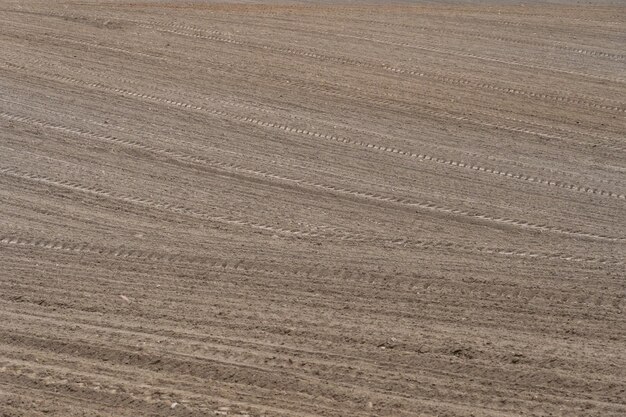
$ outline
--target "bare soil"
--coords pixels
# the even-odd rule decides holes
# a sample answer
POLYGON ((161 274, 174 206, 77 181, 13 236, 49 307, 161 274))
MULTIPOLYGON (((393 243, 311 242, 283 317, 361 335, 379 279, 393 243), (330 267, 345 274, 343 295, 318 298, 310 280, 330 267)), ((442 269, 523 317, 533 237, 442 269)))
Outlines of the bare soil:
POLYGON ((615 5, 399 4, 319 3, 283 4, 97 1, 79 2, 0 1, 0 416, 136 416, 140 415, 313 416, 626 416, 626 30, 626 7, 615 5))

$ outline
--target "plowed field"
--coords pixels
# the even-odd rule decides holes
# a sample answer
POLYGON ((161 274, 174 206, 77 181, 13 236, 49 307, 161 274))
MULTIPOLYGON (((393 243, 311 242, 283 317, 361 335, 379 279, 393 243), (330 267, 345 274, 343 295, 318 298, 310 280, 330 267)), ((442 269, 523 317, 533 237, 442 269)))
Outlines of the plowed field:
POLYGON ((298 5, 171 2, 44 2, 0 0, 0 416, 137 416, 142 415, 207 416, 626 416, 626 6, 361 4, 305 3, 298 5))

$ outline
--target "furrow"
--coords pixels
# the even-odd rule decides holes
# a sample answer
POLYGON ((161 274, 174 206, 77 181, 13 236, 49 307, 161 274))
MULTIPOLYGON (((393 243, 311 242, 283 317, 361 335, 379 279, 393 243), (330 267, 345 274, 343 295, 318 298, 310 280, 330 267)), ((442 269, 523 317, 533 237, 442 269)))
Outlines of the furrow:
MULTIPOLYGON (((135 141, 119 139, 109 135, 101 135, 81 129, 70 128, 23 116, 17 116, 4 112, 0 112, 0 117, 10 120, 34 124, 51 129, 117 144, 141 149, 150 152, 170 157, 176 160, 206 165, 215 165, 230 171, 236 171, 251 175, 290 183, 295 185, 313 187, 341 195, 356 197, 360 199, 387 203, 400 206, 414 208, 424 211, 448 215, 491 223, 538 231, 551 232, 573 237, 587 238, 617 242, 626 242, 626 237, 608 236, 543 224, 534 223, 519 219, 496 217, 477 212, 453 208, 441 205, 395 197, 363 192, 318 182, 313 182, 250 169, 217 161, 211 161, 205 158, 162 148, 158 148, 135 141)), ((257 124, 264 126, 277 127, 276 123, 258 122, 257 124)), ((179 105, 174 100, 162 99, 164 103, 179 105)), ((335 140, 347 143, 346 139, 342 140, 325 135, 326 139, 335 140)), ((186 107, 203 110, 198 106, 184 105, 186 107)), ((134 95, 151 99, 152 96, 136 94, 134 95)), ((384 147, 384 151, 393 153, 393 149, 384 147)), ((211 112, 218 115, 227 113, 219 111, 211 112)), ((297 132, 297 129, 289 128, 289 132, 297 132)), ((417 154, 407 155, 418 159, 417 154)), ((423 160, 428 158, 422 155, 423 160)), ((288 129, 285 125, 282 129, 288 129)), ((368 144, 358 143, 364 146, 368 144)), ((160 101, 157 97, 153 99, 160 101)))
MULTIPOLYGON (((423 162, 440 164, 455 169, 471 170, 475 172, 500 176, 501 178, 532 183, 559 188, 565 190, 622 200, 626 200, 626 195, 589 186, 584 186, 508 171, 491 168, 445 158, 393 148, 340 136, 312 131, 305 129, 299 129, 279 123, 274 123, 250 117, 235 114, 220 110, 212 109, 171 99, 120 88, 106 86, 101 83, 91 83, 73 78, 41 71, 42 75, 63 81, 120 94, 130 97, 159 102, 172 106, 198 111, 216 116, 228 118, 235 121, 258 125, 263 127, 283 130, 285 132, 329 140, 345 144, 415 159, 423 162)), ((540 134, 524 129, 515 129, 516 131, 531 134, 540 134)), ((457 116, 457 120, 467 120, 465 116, 457 116)), ((8 67, 21 67, 14 64, 6 63, 8 67)), ((487 124, 493 127, 501 127, 496 124, 487 124)))
MULTIPOLYGON (((473 158, 486 158, 495 163, 512 165, 528 169, 537 169, 552 174, 573 177, 572 173, 510 160, 503 160, 490 155, 486 157, 478 153, 457 149, 455 151, 473 158)), ((239 108, 255 112, 262 112, 269 115, 278 116, 278 111, 266 109, 258 105, 253 106, 211 97, 205 97, 208 102, 239 108)), ((68 68, 56 65, 62 71, 72 71, 92 77, 103 78, 119 83, 136 85, 140 82, 116 76, 88 71, 83 69, 68 68)), ((487 117, 502 118, 506 120, 533 126, 549 130, 555 129, 568 134, 582 135, 583 133, 520 119, 495 115, 487 113, 474 111, 474 114, 478 113, 487 117)), ((343 97, 356 101, 364 100, 373 101, 385 105, 398 106, 413 110, 411 106, 403 105, 398 102, 367 97, 362 97, 333 92, 332 95, 343 97)), ((362 136, 373 136, 383 140, 394 139, 379 133, 364 130, 349 126, 341 126, 341 128, 362 136)), ((476 121, 469 118, 456 116, 449 114, 420 109, 420 112, 437 117, 451 118, 457 121, 475 123, 476 121)), ((39 59, 30 60, 26 57, 20 57, 21 61, 26 61, 30 64, 41 67, 56 66, 48 61, 39 59)), ((286 115, 292 119, 325 124, 325 120, 315 118, 298 116, 290 113, 286 115)), ((514 130, 524 133, 541 135, 540 133, 528 130, 521 130, 517 128, 490 124, 489 126, 507 130, 514 130)), ((621 182, 599 178, 586 178, 584 179, 602 183, 621 186, 621 182)), ((419 142, 444 152, 449 149, 416 139, 419 142)), ((324 94, 329 94, 329 90, 315 89, 306 85, 299 85, 299 88, 309 89, 324 94)), ((80 119, 89 123, 104 127, 108 126, 90 119, 80 119)), ((612 139, 593 134, 594 138, 610 141, 612 139)), ((297 85, 295 81, 281 84, 292 86, 297 85)), ((123 126, 118 126, 118 130, 126 130, 123 126)), ((153 86, 157 91, 166 92, 163 90, 153 86)), ((9 102, 13 104, 19 103, 9 102)))
POLYGON ((143 206, 198 218, 212 222, 252 228, 281 235, 309 237, 322 237, 328 239, 336 239, 358 241, 364 240, 361 236, 344 232, 288 229, 242 219, 231 216, 215 216, 204 212, 178 205, 164 203, 141 197, 109 191, 97 186, 86 186, 79 183, 63 180, 59 181, 52 178, 19 171, 10 168, 0 167, 0 174, 11 176, 50 185, 90 194, 105 198, 143 206))
MULTIPOLYGON (((302 56, 319 60, 335 62, 346 65, 376 69, 382 68, 388 70, 392 67, 384 63, 375 63, 343 57, 331 56, 321 53, 311 52, 290 48, 279 47, 247 41, 233 39, 229 33, 214 31, 195 30, 196 33, 186 33, 179 30, 162 28, 154 24, 148 24, 138 21, 132 21, 140 27, 186 37, 190 37, 254 48, 269 50, 280 53, 302 56)), ((609 111, 626 112, 626 108, 613 105, 604 105, 570 97, 544 94, 496 86, 488 83, 477 83, 464 79, 450 77, 440 73, 429 73, 414 69, 412 70, 402 70, 412 75, 419 74, 423 77, 427 77, 446 84, 465 85, 481 89, 496 91, 508 94, 520 95, 521 94, 534 98, 580 105, 609 111)), ((439 53, 456 55, 464 57, 527 67, 534 69, 546 69, 571 75, 582 76, 626 84, 626 80, 618 79, 608 79, 604 77, 588 74, 502 60, 495 58, 488 58, 466 53, 460 53, 433 48, 411 45, 413 44, 380 40, 368 37, 335 33, 334 35, 347 38, 362 40, 388 45, 405 47, 439 53)))
MULTIPOLYGON (((625 265, 622 261, 608 257, 599 257, 580 256, 562 253, 529 251, 479 246, 471 246, 448 241, 418 240, 405 237, 387 238, 389 237, 341 234, 324 232, 291 230, 258 224, 226 217, 209 216, 203 213, 183 207, 166 204, 147 199, 129 196, 111 192, 98 187, 87 186, 74 182, 62 180, 56 180, 49 177, 22 172, 9 168, 0 167, 0 174, 57 187, 152 208, 204 219, 233 225, 250 227, 279 234, 295 236, 320 237, 328 241, 350 241, 410 249, 420 249, 453 250, 470 254, 519 258, 524 258, 532 260, 565 261, 577 263, 586 263, 610 265, 625 265)), ((105 249, 84 243, 76 244, 71 244, 43 239, 34 239, 7 236, 0 238, 0 243, 9 245, 28 246, 75 252, 83 252, 112 255, 117 257, 156 260, 161 259, 167 261, 173 258, 169 255, 124 249, 105 249)), ((178 261, 196 263, 197 259, 183 256, 173 255, 178 261)))

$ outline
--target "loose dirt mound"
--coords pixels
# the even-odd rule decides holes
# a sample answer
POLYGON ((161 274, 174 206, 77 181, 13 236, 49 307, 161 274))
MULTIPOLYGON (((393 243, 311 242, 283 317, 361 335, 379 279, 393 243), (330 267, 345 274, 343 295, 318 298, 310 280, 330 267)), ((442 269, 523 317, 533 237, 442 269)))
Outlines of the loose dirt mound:
POLYGON ((626 415, 626 328, 624 317, 626 234, 626 9, 617 7, 306 4, 294 5, 96 2, 76 4, 5 2, 0 18, 0 415, 208 415, 247 416, 582 415, 626 415))

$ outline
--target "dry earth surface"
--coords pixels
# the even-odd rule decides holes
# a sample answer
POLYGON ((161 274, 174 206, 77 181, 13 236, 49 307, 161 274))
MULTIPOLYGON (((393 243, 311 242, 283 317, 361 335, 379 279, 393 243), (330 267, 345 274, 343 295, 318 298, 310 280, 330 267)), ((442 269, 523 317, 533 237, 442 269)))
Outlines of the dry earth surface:
POLYGON ((360 4, 225 4, 170 2, 41 2, 0 0, 0 416, 180 415, 271 416, 544 416, 617 416, 626 414, 626 279, 626 8, 618 6, 360 4))

